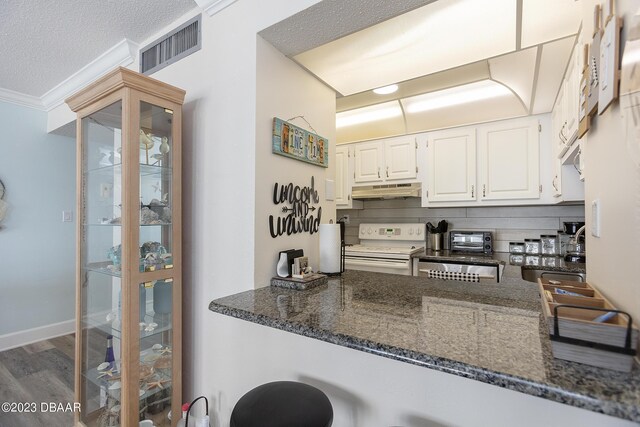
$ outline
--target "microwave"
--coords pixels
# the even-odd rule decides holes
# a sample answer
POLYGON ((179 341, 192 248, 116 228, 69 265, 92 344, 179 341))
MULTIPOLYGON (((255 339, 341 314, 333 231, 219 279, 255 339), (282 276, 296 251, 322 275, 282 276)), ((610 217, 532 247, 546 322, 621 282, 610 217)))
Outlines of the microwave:
POLYGON ((455 252, 485 254, 489 254, 493 253, 493 244, 492 233, 489 231, 470 231, 452 230, 449 234, 449 247, 450 251, 455 252))

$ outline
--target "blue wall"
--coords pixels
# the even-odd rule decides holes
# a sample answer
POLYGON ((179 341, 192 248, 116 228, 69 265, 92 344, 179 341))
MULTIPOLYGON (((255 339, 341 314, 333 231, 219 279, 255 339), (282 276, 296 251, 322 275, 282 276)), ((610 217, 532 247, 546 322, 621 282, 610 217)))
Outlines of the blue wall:
POLYGON ((6 186, 5 200, 10 205, 8 215, 0 224, 0 339, 3 335, 71 320, 75 317, 75 139, 46 133, 47 113, 38 110, 0 102, 0 178, 6 186), (73 223, 62 223, 62 210, 74 211, 73 223))

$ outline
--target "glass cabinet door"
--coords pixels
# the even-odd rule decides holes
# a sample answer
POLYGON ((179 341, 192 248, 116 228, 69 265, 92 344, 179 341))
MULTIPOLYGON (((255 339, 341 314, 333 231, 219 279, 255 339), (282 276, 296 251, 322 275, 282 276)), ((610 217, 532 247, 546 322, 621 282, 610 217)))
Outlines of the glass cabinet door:
POLYGON ((140 335, 139 339, 140 359, 140 403, 141 419, 152 419, 157 427, 171 426, 166 414, 171 408, 172 399, 173 305, 173 279, 170 274, 173 269, 173 227, 172 160, 173 139, 172 134, 173 114, 172 110, 141 101, 140 106, 139 145, 139 244, 140 250, 139 271, 144 274, 166 270, 168 275, 158 280, 153 280, 140 284, 140 335))
POLYGON ((173 143, 171 130, 172 126, 173 111, 144 102, 140 102, 140 129, 139 133, 140 153, 140 255, 140 272, 146 272, 173 268, 172 248, 172 153, 173 143))
POLYGON ((81 294, 82 352, 81 371, 82 405, 81 420, 88 426, 113 426, 120 425, 121 356, 122 324, 121 300, 122 296, 122 262, 121 253, 122 231, 121 219, 122 213, 122 122, 121 118, 122 102, 118 101, 82 119, 82 169, 81 180, 82 206, 80 246, 81 254, 81 294))

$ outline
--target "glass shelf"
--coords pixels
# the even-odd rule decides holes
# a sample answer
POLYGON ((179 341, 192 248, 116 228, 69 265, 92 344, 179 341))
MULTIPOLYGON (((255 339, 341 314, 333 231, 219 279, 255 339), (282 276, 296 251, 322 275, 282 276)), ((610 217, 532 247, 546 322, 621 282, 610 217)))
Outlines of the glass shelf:
MULTIPOLYGON (((154 176, 158 177, 163 176, 170 176, 173 168, 155 165, 140 164, 140 173, 141 177, 147 177, 154 176)), ((86 175, 111 176, 116 175, 120 175, 122 171, 122 164, 117 164, 113 165, 103 166, 87 170, 83 173, 86 175)))
MULTIPOLYGON (((98 227, 119 227, 123 225, 121 224, 108 224, 94 223, 90 223, 88 224, 83 224, 83 226, 98 227)), ((139 224, 140 227, 158 227, 162 226, 163 227, 170 226, 173 224, 171 223, 159 223, 157 224, 139 224)))
MULTIPOLYGON (((108 389, 109 385, 121 380, 121 373, 116 373, 112 376, 99 376, 103 373, 96 368, 98 367, 94 367, 82 373, 82 376, 95 385, 99 387, 103 387, 107 388, 107 392, 111 394, 115 399, 119 400, 120 388, 115 392, 108 389)), ((170 390, 172 385, 170 374, 165 374, 158 369, 154 369, 152 374, 147 379, 147 383, 161 382, 162 388, 158 387, 146 388, 141 388, 140 391, 145 391, 140 396, 140 400, 146 399, 166 390, 170 390)), ((140 353, 140 362, 142 366, 153 366, 153 363, 162 356, 150 348, 140 353), (152 355, 158 357, 152 360, 148 357, 152 355)))
MULTIPOLYGON (((107 267, 113 265, 110 261, 104 261, 106 262, 90 263, 84 267, 85 270, 115 277, 122 278, 122 272, 113 270, 107 267)), ((165 268, 157 268, 157 266, 152 270, 146 270, 140 269, 140 272, 149 272, 166 270, 170 270, 173 268, 173 264, 164 264, 163 267, 165 268)))
MULTIPOLYGON (((159 324, 151 331, 145 331, 144 328, 140 329, 139 336, 141 340, 159 335, 172 329, 172 325, 170 315, 156 314, 147 314, 144 318, 144 323, 148 324, 152 322, 159 324)), ((85 324, 91 328, 96 328, 115 338, 122 339, 121 320, 115 320, 110 322, 106 320, 106 314, 102 319, 92 318, 85 318, 85 324)))
POLYGON ((122 274, 121 270, 117 271, 113 270, 107 267, 114 265, 110 262, 106 261, 104 262, 90 263, 83 268, 87 271, 103 274, 109 276, 121 278, 122 274))

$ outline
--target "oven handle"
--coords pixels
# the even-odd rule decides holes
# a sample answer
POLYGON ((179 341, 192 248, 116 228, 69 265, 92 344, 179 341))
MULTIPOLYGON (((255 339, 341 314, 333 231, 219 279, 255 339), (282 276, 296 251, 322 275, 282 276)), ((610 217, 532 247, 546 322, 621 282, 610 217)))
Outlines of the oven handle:
MULTIPOLYGON (((495 276, 493 275, 479 275, 477 276, 481 279, 495 279, 495 276)), ((427 273, 428 275, 429 270, 427 269, 419 269, 418 271, 423 273, 427 273)))
POLYGON ((399 269, 406 269, 409 265, 409 261, 391 261, 377 260, 367 261, 361 260, 355 261, 357 260, 346 259, 346 264, 356 266, 379 266, 388 268, 399 269))

